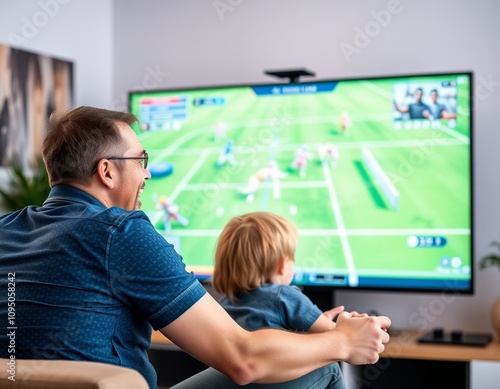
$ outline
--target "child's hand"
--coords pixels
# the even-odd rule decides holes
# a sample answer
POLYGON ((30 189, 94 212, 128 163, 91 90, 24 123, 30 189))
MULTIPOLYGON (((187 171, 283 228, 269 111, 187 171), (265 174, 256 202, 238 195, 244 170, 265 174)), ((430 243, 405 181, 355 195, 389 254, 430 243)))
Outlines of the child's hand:
POLYGON ((356 311, 353 311, 349 312, 349 317, 367 317, 370 316, 366 313, 359 313, 356 311))
POLYGON ((341 305, 324 312, 323 313, 326 317, 333 321, 337 316, 339 314, 344 311, 345 307, 342 305, 341 305))

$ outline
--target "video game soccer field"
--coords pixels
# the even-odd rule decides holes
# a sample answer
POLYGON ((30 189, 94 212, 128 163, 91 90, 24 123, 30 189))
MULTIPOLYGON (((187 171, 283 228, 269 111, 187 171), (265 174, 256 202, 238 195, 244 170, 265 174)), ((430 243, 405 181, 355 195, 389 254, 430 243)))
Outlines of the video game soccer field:
POLYGON ((296 255, 296 284, 307 284, 312 274, 343 275, 346 283, 354 285, 362 279, 469 279, 471 267, 471 187, 470 124, 467 80, 459 80, 452 88, 431 76, 415 79, 377 79, 369 81, 346 80, 337 82, 255 87, 248 86, 188 89, 180 91, 151 91, 131 96, 131 111, 139 117, 139 124, 134 127, 142 144, 149 154, 149 167, 153 175, 141 196, 142 207, 156 228, 178 251, 189 269, 199 275, 210 274, 218 235, 231 217, 254 211, 270 211, 290 219, 297 227, 300 235, 296 255), (410 119, 395 111, 394 104, 401 90, 405 90, 405 100, 412 97, 411 90, 420 84, 428 92, 435 84, 451 94, 456 114, 452 119, 410 119), (175 205, 172 209, 188 220, 182 224, 171 211, 170 219, 162 206, 162 202, 175 205), (324 154, 329 147, 335 150, 333 159, 328 159, 324 154))

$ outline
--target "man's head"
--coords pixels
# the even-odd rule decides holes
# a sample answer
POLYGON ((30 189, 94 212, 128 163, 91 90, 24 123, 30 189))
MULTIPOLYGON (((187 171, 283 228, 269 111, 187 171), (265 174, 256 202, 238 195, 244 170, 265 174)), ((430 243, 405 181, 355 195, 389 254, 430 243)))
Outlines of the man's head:
POLYGON ((415 99, 417 103, 420 103, 422 99, 423 93, 423 89, 421 88, 417 88, 415 92, 415 99))
POLYGON ((132 114, 89 107, 81 107, 51 115, 47 132, 42 145, 42 155, 47 168, 51 186, 62 184, 87 188, 108 206, 119 206, 126 209, 134 209, 139 206, 138 197, 146 179, 150 178, 149 172, 144 168, 147 156, 130 124, 136 122, 136 117, 132 114), (136 194, 132 200, 132 187, 136 194))
POLYGON ((436 103, 438 98, 438 91, 435 89, 434 89, 430 92, 430 96, 433 103, 436 103))

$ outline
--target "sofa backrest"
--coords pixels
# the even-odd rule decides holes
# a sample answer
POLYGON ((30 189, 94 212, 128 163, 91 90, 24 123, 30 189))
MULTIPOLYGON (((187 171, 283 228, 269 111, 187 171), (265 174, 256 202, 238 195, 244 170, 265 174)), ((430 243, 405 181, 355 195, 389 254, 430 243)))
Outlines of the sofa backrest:
POLYGON ((119 366, 102 363, 83 361, 49 360, 5 359, 0 359, 0 388, 59 389, 149 389, 146 381, 141 374, 134 370, 119 366))

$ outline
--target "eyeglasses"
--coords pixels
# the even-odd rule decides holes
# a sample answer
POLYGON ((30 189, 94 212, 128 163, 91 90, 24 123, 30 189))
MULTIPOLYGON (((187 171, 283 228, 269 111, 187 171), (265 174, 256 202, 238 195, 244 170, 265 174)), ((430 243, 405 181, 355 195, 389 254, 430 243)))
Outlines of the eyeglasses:
MULTIPOLYGON (((143 152, 143 156, 141 157, 116 157, 112 156, 103 159, 112 160, 139 160, 141 164, 143 169, 146 169, 148 165, 148 161, 149 157, 148 153, 144 150, 143 152)), ((97 164, 95 168, 94 168, 92 173, 95 174, 97 171, 97 164)))
POLYGON ((109 157, 105 159, 112 160, 126 160, 130 159, 134 160, 138 160, 142 161, 140 162, 143 168, 146 169, 148 165, 148 158, 149 158, 148 154, 144 149, 143 156, 141 157, 109 157))

